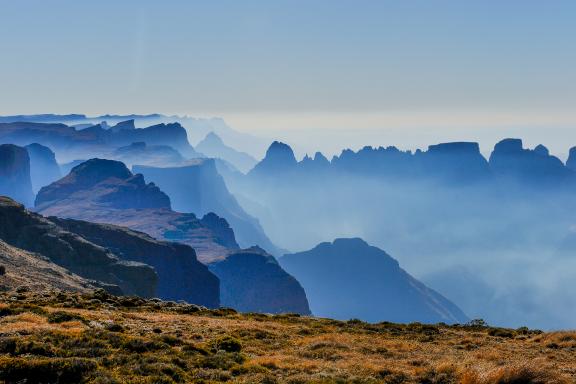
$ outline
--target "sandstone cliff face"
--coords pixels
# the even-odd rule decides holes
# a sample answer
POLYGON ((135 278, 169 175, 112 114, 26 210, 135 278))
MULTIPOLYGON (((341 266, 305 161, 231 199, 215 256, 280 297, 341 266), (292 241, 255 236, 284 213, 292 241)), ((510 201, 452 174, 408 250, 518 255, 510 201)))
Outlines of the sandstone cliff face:
POLYGON ((123 260, 135 261, 147 264, 154 267, 158 275, 158 286, 157 293, 158 297, 167 300, 184 300, 188 302, 214 308, 219 306, 219 279, 207 269, 208 268, 197 260, 194 249, 187 245, 171 242, 158 241, 143 233, 113 225, 92 223, 83 221, 50 217, 49 220, 68 231, 78 234, 89 241, 108 249, 123 260))
POLYGON ((374 322, 382 321, 435 323, 439 322, 454 323, 462 323, 468 320, 462 311, 455 305, 411 276, 398 266, 398 262, 380 249, 370 246, 361 239, 338 239, 331 243, 323 243, 308 251, 284 256, 278 261, 286 270, 300 281, 306 292, 312 312, 317 316, 341 319, 359 318, 363 320, 374 322))
POLYGON ((133 294, 145 297, 156 296, 157 274, 152 268, 145 264, 121 260, 110 251, 91 242, 77 235, 67 231, 39 215, 25 210, 23 206, 6 197, 0 197, 0 239, 13 246, 31 252, 36 252, 48 258, 52 262, 59 265, 84 278, 98 281, 119 286, 123 294, 133 294))
POLYGON ((34 198, 30 174, 30 159, 28 153, 25 148, 10 144, 0 145, 0 195, 6 195, 28 206, 32 205, 34 198))
POLYGON ((43 187, 61 178, 61 173, 59 165, 57 164, 54 152, 49 148, 37 143, 33 143, 25 147, 28 152, 30 159, 30 167, 32 186, 35 193, 36 193, 43 187))
POLYGON ((226 259, 209 265, 210 269, 221 279, 221 305, 245 312, 282 313, 297 313, 306 315, 311 314, 305 292, 299 282, 292 276, 283 270, 274 258, 257 246, 230 254, 226 259))
POLYGON ((152 183, 146 183, 141 174, 133 175, 122 162, 109 160, 93 159, 74 167, 68 176, 42 189, 36 198, 36 210, 44 215, 83 220, 100 223, 116 224, 146 233, 154 238, 182 242, 193 247, 201 261, 224 257, 232 249, 239 249, 235 240, 234 233, 225 220, 213 214, 207 214, 199 220, 194 214, 185 214, 171 210, 169 197, 152 183))

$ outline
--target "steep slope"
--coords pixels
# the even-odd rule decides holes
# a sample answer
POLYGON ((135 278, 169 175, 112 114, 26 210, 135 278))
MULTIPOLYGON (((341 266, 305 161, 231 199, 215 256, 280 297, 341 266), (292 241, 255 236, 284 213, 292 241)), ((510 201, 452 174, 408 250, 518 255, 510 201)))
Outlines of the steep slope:
POLYGON ((143 174, 146 179, 155 183, 165 192, 169 195, 173 208, 178 211, 189 212, 199 215, 203 215, 212 212, 227 220, 233 229, 240 247, 259 246, 274 254, 280 254, 278 248, 273 245, 256 219, 246 213, 228 190, 223 179, 217 171, 214 159, 197 159, 189 162, 187 166, 158 168, 154 167, 138 166, 133 167, 133 172, 143 174))
POLYGON ((30 290, 37 292, 46 292, 54 289, 78 292, 84 292, 97 287, 94 283, 70 272, 66 269, 57 265, 46 258, 36 253, 31 253, 12 246, 0 240, 0 266, 4 267, 4 272, 0 277, 0 290, 14 289, 23 286, 30 290))
POLYGON ((210 264, 210 270, 220 278, 221 284, 221 301, 223 306, 231 307, 244 312, 287 313, 311 314, 304 289, 296 279, 282 269, 274 257, 257 246, 230 254, 226 259, 210 264))
POLYGON ((176 212, 171 210, 169 197, 152 183, 146 183, 141 174, 132 174, 123 163, 111 160, 93 159, 74 167, 69 175, 48 186, 41 189, 36 200, 36 210, 45 215, 119 225, 146 233, 154 238, 180 242, 190 245, 195 249, 200 260, 222 258, 232 249, 238 249, 234 234, 225 220, 213 214, 207 214, 199 220, 195 215, 176 212))
POLYGON ((30 169, 32 185, 34 193, 36 193, 43 187, 61 178, 61 173, 59 165, 57 164, 54 152, 49 148, 38 143, 28 144, 25 148, 28 152, 30 159, 30 169))
POLYGON ((171 242, 158 241, 143 233, 117 226, 104 224, 98 224, 77 220, 50 217, 49 220, 68 231, 79 235, 91 242, 111 250, 122 259, 144 263, 153 266, 158 275, 158 286, 157 293, 158 297, 167 300, 184 300, 188 302, 202 305, 212 308, 219 306, 219 279, 209 271, 207 267, 198 261, 194 249, 187 245, 171 242))
POLYGON ((34 198, 30 173, 30 159, 28 153, 25 148, 10 144, 0 145, 0 195, 6 195, 28 206, 32 205, 34 198))
POLYGON ((155 296, 157 280, 157 274, 152 268, 144 264, 120 260, 116 255, 104 248, 92 243, 77 235, 64 230, 55 224, 35 213, 29 212, 21 205, 6 197, 0 197, 0 239, 13 246, 31 252, 35 252, 47 257, 51 261, 87 279, 95 280, 118 286, 124 294, 134 294, 145 297, 155 296))
POLYGON ((205 138, 196 145, 196 150, 209 157, 219 158, 228 162, 235 166, 239 170, 245 173, 252 169, 257 162, 257 160, 248 154, 237 150, 231 147, 227 146, 217 134, 213 132, 207 134, 205 138))
POLYGON ((323 243, 308 251, 283 256, 279 261, 281 266, 300 281, 306 292, 312 312, 317 316, 341 319, 359 318, 363 320, 374 322, 384 321, 438 323, 436 322, 459 323, 467 322, 467 318, 458 307, 405 272, 394 259, 380 249, 370 246, 362 240, 357 239, 337 239, 332 243, 323 243))

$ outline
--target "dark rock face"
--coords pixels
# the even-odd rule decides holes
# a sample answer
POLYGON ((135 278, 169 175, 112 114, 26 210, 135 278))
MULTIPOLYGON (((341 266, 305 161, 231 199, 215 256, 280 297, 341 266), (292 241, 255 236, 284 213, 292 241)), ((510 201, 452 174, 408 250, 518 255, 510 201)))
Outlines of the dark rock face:
POLYGON ((9 144, 0 145, 0 195, 6 195, 28 206, 32 205, 34 198, 30 173, 30 160, 28 152, 24 148, 9 144))
POLYGON ((154 267, 158 275, 158 286, 157 293, 158 297, 167 300, 184 300, 188 302, 215 308, 219 306, 219 279, 209 271, 207 267, 198 261, 194 249, 187 245, 170 242, 158 241, 145 234, 114 225, 97 224, 83 221, 50 217, 49 220, 61 227, 113 252, 123 260, 144 263, 154 267))
POLYGON ((169 198, 152 183, 147 184, 141 174, 133 175, 122 162, 109 160, 93 159, 74 167, 69 175, 54 183, 41 189, 36 200, 36 210, 45 215, 119 225, 146 233, 154 238, 181 242, 192 246, 196 251, 200 260, 225 257, 230 249, 238 249, 233 232, 226 221, 214 215, 207 215, 199 220, 195 215, 171 211, 169 198))
POLYGON ((196 145, 196 150, 201 153, 207 156, 224 160, 230 163, 242 172, 247 172, 252 169, 257 162, 253 157, 243 152, 238 151, 233 148, 226 145, 219 136, 212 132, 210 132, 203 140, 196 145))
POLYGON ((26 146, 30 159, 30 166, 32 185, 34 192, 36 193, 43 187, 61 178, 61 173, 59 165, 57 164, 54 152, 49 148, 37 143, 34 143, 26 146))
POLYGON ((210 270, 220 278, 221 284, 221 305, 231 307, 243 312, 284 313, 297 313, 308 315, 310 311, 304 290, 297 280, 283 270, 274 258, 257 246, 230 254, 226 259, 209 265, 210 270))
POLYGON ((273 253, 278 254, 278 249, 273 245, 256 219, 246 213, 238 203, 234 196, 229 192, 223 179, 217 171, 214 159, 197 159, 188 165, 180 167, 167 167, 163 168, 140 166, 133 166, 134 172, 143 174, 147 180, 152 181, 168 194, 174 209, 181 212, 192 212, 199 216, 212 212, 225 219, 232 226, 237 240, 241 247, 247 247, 257 245, 273 253))
POLYGON ((140 263, 123 261, 107 249, 90 242, 79 236, 63 229, 40 215, 26 211, 23 206, 10 199, 0 197, 0 239, 13 246, 28 251, 38 253, 48 258, 54 263, 61 266, 82 277, 118 286, 124 294, 133 294, 145 297, 156 296, 157 273, 150 266, 140 263))
POLYGON ((298 163, 290 146, 286 144, 276 141, 274 141, 270 146, 267 151, 264 159, 255 166, 249 173, 253 175, 272 175, 276 172, 286 172, 295 169, 298 163))
POLYGON ((542 145, 537 146, 534 150, 524 149, 520 139, 506 139, 497 143, 490 157, 489 163, 492 170, 496 175, 506 178, 511 181, 518 181, 538 186, 553 185, 559 186, 564 183, 574 178, 574 173, 568 168, 556 157, 550 156, 547 148, 542 145))
POLYGON ((142 175, 133 175, 123 163, 116 161, 100 159, 91 159, 73 168, 67 176, 57 182, 44 187, 39 191, 36 201, 36 206, 42 209, 53 202, 57 202, 77 192, 94 189, 93 200, 115 208, 137 209, 154 208, 170 208, 170 199, 152 183, 146 184, 142 175))
POLYGON ((467 318, 458 307, 442 296, 415 279, 399 267, 399 263, 379 248, 370 246, 361 239, 338 239, 331 243, 322 243, 308 251, 283 256, 279 261, 283 268, 298 279, 304 288, 314 315, 339 319, 359 318, 370 322, 389 321, 396 322, 461 323, 466 322, 467 318))

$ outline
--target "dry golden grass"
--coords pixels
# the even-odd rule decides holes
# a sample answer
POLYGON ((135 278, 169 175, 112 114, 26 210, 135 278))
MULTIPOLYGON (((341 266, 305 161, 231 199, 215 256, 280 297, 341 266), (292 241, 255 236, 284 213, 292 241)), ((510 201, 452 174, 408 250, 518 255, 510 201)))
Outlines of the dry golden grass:
POLYGON ((96 299, 89 295, 64 295, 40 298, 29 294, 23 303, 2 304, 3 311, 20 312, 0 318, 0 348, 4 339, 14 340, 26 354, 0 352, 0 379, 10 377, 21 379, 21 371, 9 371, 7 367, 24 367, 34 372, 44 369, 61 369, 73 382, 118 383, 230 382, 245 383, 414 383, 511 384, 576 383, 576 332, 547 333, 507 330, 498 332, 486 327, 402 325, 386 323, 372 324, 357 322, 344 322, 287 315, 275 316, 204 310, 184 315, 180 306, 142 301, 138 306, 122 304, 127 300, 118 298, 96 299), (49 346, 49 352, 42 348, 42 343, 49 346))

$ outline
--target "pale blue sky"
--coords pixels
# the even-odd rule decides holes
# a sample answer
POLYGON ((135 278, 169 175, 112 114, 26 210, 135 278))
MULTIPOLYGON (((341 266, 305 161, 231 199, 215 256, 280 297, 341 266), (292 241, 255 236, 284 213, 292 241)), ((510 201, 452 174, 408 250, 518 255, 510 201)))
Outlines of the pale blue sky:
MULTIPOLYGON (((329 127, 357 115, 359 126, 370 129, 388 125, 401 126, 416 118, 414 125, 444 125, 442 116, 462 116, 462 122, 477 119, 494 123, 504 114, 518 124, 573 126, 576 120, 576 0, 466 0, 242 1, 146 1, 0 0, 0 114, 55 112, 99 113, 139 113, 156 112, 223 116, 248 129, 274 129, 275 116, 304 116, 292 124, 300 129, 329 127), (309 115, 325 117, 313 128, 304 123, 309 115), (376 120, 372 117, 391 114, 405 120, 376 120), (369 124, 361 118, 370 114, 369 124)), ((276 129, 285 129, 279 120, 276 129)))

